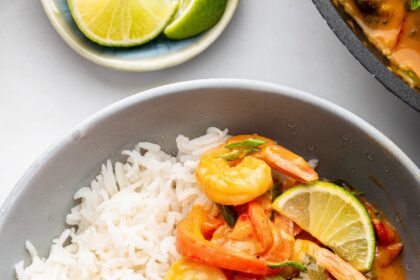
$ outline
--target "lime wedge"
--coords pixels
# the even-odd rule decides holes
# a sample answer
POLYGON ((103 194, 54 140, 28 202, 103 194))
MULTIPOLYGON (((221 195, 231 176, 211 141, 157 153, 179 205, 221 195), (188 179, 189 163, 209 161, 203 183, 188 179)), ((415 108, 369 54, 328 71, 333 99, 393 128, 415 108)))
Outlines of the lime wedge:
POLYGON ((68 0, 68 4, 73 17, 80 30, 91 40, 101 45, 125 47, 139 45, 148 42, 160 34, 171 19, 177 10, 178 2, 171 0, 121 0, 117 1, 111 0, 68 0))
POLYGON ((290 189, 279 196, 273 203, 273 208, 283 215, 292 220, 333 251, 360 271, 367 271, 371 268, 375 253, 375 236, 369 215, 363 205, 359 202, 357 198, 344 189, 331 183, 319 181, 309 185, 299 185, 290 189))
POLYGON ((164 33, 169 39, 183 39, 195 36, 213 27, 221 18, 225 10, 227 4, 227 0, 180 0, 180 7, 172 22, 165 28, 164 33))

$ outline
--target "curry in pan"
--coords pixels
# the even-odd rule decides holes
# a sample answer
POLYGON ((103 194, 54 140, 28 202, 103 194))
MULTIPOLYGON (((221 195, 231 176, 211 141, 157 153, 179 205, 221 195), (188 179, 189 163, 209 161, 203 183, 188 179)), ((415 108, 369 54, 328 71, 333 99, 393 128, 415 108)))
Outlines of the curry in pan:
POLYGON ((389 59, 390 64, 389 69, 401 77, 413 88, 420 88, 420 1, 416 0, 338 0, 339 4, 343 6, 345 11, 354 19, 361 28, 370 42, 385 56, 389 59))

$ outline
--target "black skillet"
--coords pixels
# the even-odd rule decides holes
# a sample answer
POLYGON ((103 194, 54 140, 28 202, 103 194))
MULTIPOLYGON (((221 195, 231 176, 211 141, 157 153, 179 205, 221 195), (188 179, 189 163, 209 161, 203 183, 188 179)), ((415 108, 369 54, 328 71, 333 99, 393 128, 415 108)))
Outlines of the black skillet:
POLYGON ((331 0, 313 0, 315 5, 330 27, 343 44, 345 45, 357 60, 379 81, 387 88, 397 96, 416 110, 420 112, 420 90, 416 90, 410 87, 400 78, 391 72, 387 67, 389 63, 387 59, 369 42, 361 30, 348 14, 347 15, 341 7, 336 7, 331 0), (353 31, 349 25, 349 21, 354 26, 353 31))

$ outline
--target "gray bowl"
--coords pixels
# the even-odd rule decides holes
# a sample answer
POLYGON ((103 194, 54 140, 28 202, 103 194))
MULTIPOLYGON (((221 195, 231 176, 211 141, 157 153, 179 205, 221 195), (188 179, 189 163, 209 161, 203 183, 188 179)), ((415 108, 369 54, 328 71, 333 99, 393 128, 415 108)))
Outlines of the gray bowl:
POLYGON ((366 193, 367 198, 381 208, 401 233, 405 246, 403 257, 408 279, 417 279, 420 274, 419 246, 420 238, 420 171, 412 161, 396 146, 376 129, 351 113, 331 103, 306 93, 280 86, 264 83, 241 80, 202 80, 169 85, 150 90, 125 99, 99 112, 80 125, 47 151, 32 165, 19 182, 0 211, 0 280, 14 280, 14 264, 22 259, 29 260, 24 248, 25 240, 30 239, 43 255, 47 255, 50 242, 64 229, 64 218, 74 203, 72 197, 77 189, 89 183, 99 171, 99 166, 108 158, 115 160, 121 159, 119 153, 122 149, 134 146, 140 139, 160 143, 167 152, 175 147, 175 138, 179 133, 191 137, 203 134, 208 126, 227 127, 232 134, 256 132, 276 139, 282 144, 307 158, 316 158, 320 160, 319 172, 324 178, 346 180, 366 193))

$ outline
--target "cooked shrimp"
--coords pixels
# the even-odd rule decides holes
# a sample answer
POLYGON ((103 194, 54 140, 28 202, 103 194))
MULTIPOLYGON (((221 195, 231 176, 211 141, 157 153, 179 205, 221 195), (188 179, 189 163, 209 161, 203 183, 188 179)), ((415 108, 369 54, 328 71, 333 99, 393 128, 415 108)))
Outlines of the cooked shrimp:
POLYGON ((371 204, 362 198, 360 199, 367 210, 371 218, 372 224, 375 231, 377 237, 377 241, 378 245, 375 260, 376 264, 381 267, 385 267, 391 264, 398 256, 401 252, 403 248, 403 244, 401 243, 401 239, 396 228, 389 223, 384 217, 383 213, 382 213, 371 204))
POLYGON ((202 156, 196 172, 196 177, 199 184, 205 194, 213 201, 225 205, 239 205, 248 202, 265 193, 272 187, 273 181, 270 167, 300 182, 310 182, 318 179, 318 175, 308 163, 303 158, 276 144, 273 140, 257 135, 241 135, 230 138, 226 144, 215 148, 209 151, 202 156))
POLYGON ((253 157, 248 156, 244 157, 240 163, 235 166, 231 167, 228 161, 219 156, 229 152, 229 150, 221 146, 211 150, 202 156, 196 171, 196 178, 202 190, 212 201, 225 205, 240 205, 252 200, 268 191, 273 185, 271 170, 268 164, 261 160, 253 157))
POLYGON ((165 276, 164 280, 198 280, 196 279, 205 280, 227 280, 227 278, 222 271, 222 270, 216 267, 210 266, 200 263, 185 259, 182 259, 174 263, 173 263, 170 269, 165 276))
POLYGON ((377 250, 376 254, 375 259, 376 264, 380 267, 386 267, 390 265, 398 256, 402 250, 403 248, 403 244, 399 242, 400 243, 395 243, 390 245, 384 246, 381 245, 377 246, 377 250))
MULTIPOLYGON (((270 262, 262 256, 254 255, 255 250, 259 250, 259 246, 252 246, 251 242, 257 241, 257 238, 252 238, 252 227, 249 222, 245 222, 248 218, 244 215, 243 223, 239 224, 238 230, 233 229, 235 236, 229 236, 223 237, 225 232, 216 230, 211 238, 204 236, 203 231, 205 227, 208 229, 206 225, 209 219, 209 213, 199 205, 195 205, 187 217, 178 224, 176 230, 176 247, 178 252, 183 256, 196 261, 220 268, 258 275, 270 275, 277 274, 280 269, 274 269, 269 267, 270 262), (245 239, 244 241, 242 237, 251 237, 251 240, 245 239), (223 238, 215 241, 215 237, 223 238)), ((281 248, 275 250, 281 250, 284 245, 279 243, 281 248)), ((278 263, 286 260, 278 259, 278 263)), ((237 218, 239 222, 243 219, 237 218)))
POLYGON ((326 249, 319 246, 311 241, 299 239, 295 241, 295 247, 294 258, 301 261, 304 260, 305 256, 308 255, 315 259, 316 263, 334 276, 338 280, 368 280, 365 276, 351 265, 332 252, 326 249))
POLYGON ((318 180, 318 175, 310 165, 300 156, 277 144, 275 141, 265 137, 257 135, 238 135, 228 139, 228 144, 239 142, 251 138, 262 140, 266 142, 264 145, 258 146, 259 150, 251 154, 251 155, 264 161, 274 169, 285 175, 295 179, 300 182, 307 183, 318 180))

